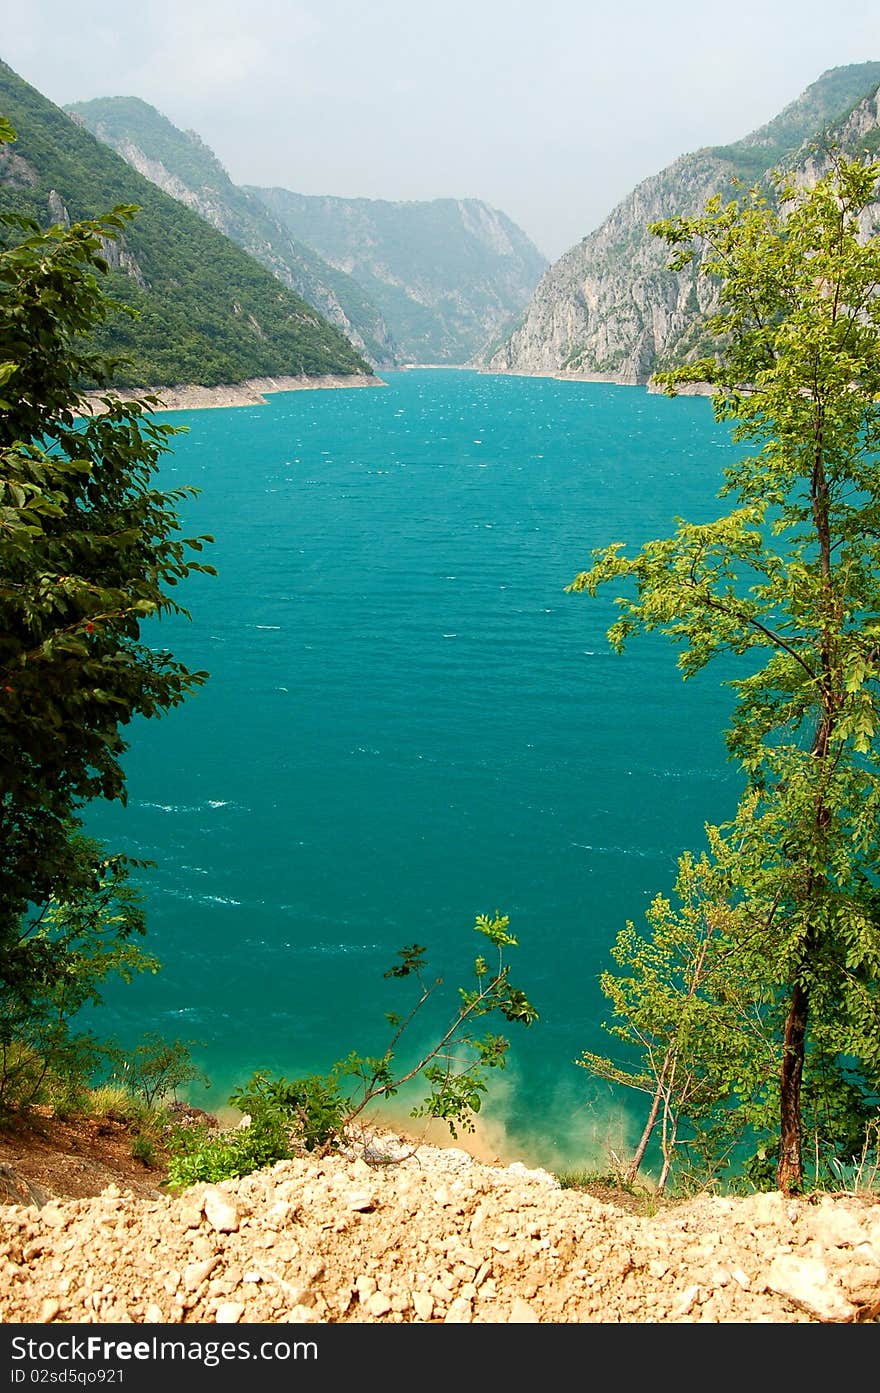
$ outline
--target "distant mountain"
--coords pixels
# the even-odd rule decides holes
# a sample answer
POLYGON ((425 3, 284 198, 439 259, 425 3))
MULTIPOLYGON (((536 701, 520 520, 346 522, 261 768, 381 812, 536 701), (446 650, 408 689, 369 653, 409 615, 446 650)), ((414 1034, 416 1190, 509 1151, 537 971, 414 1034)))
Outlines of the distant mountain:
POLYGON ((505 214, 476 199, 397 202, 359 198, 306 196, 283 189, 247 187, 292 235, 311 247, 328 263, 351 276, 381 310, 407 362, 462 364, 499 336, 522 311, 548 262, 528 238, 505 214))
POLYGON ((120 314, 107 323, 98 341, 103 350, 131 358, 114 379, 117 386, 140 387, 241 382, 254 377, 348 375, 371 372, 368 363, 346 338, 301 297, 286 288, 228 238, 162 192, 6 66, 0 62, 0 110, 18 134, 15 144, 0 148, 0 212, 24 212, 43 224, 95 217, 120 204, 138 204, 141 210, 119 240, 108 247, 107 291, 139 312, 136 321, 120 314))
POLYGON ((330 266, 282 227, 258 198, 234 184, 216 156, 194 131, 181 131, 160 112, 139 98, 119 96, 69 104, 65 110, 147 179, 198 214, 263 264, 276 278, 303 297, 375 364, 393 365, 400 357, 380 311, 352 278, 330 266))
POLYGON ((522 311, 548 262, 510 219, 477 199, 395 203, 378 200, 303 196, 285 189, 235 186, 219 160, 195 132, 179 130, 158 111, 136 97, 116 97, 69 104, 67 111, 147 178, 228 235, 335 324, 379 367, 421 362, 462 363, 499 336, 522 311))
POLYGON ((707 147, 681 157, 662 172, 641 182, 598 228, 553 264, 542 278, 518 326, 500 344, 478 356, 477 361, 490 370, 545 374, 566 373, 628 383, 647 383, 654 371, 699 353, 701 328, 716 302, 717 289, 691 266, 676 274, 668 270, 669 247, 647 231, 652 221, 697 214, 715 192, 734 194, 730 180, 738 178, 749 184, 764 182, 773 168, 798 171, 803 179, 819 167, 811 145, 836 139, 850 153, 877 149, 879 62, 830 69, 769 123, 729 147, 707 147))

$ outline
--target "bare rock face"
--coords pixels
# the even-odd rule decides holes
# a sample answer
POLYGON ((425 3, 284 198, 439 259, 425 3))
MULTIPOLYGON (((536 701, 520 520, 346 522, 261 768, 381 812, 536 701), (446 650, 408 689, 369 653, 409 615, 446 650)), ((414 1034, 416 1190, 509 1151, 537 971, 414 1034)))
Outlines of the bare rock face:
POLYGON ((713 290, 698 278, 695 267, 676 274, 668 270, 669 251, 663 242, 647 233, 648 223, 698 210, 731 170, 707 152, 684 157, 663 173, 645 181, 607 218, 600 228, 568 252, 545 273, 519 327, 485 365, 491 370, 574 375, 633 384, 647 382, 660 356, 683 338, 696 316, 703 317, 714 307, 713 290))
MULTIPOLYGON (((795 181, 812 184, 829 168, 829 159, 815 154, 813 142, 821 137, 826 149, 828 117, 854 107, 833 131, 839 147, 857 157, 876 140, 880 119, 877 84, 880 65, 868 64, 829 71, 768 125, 732 146, 702 149, 682 157, 660 173, 645 180, 613 210, 607 219, 545 272, 518 326, 501 345, 479 360, 490 371, 567 376, 646 385, 655 371, 699 354, 702 325, 717 306, 717 287, 699 276, 697 262, 675 273, 668 269, 670 248, 648 230, 651 223, 700 213, 710 196, 736 197, 735 179, 747 185, 766 180, 774 167, 793 171, 795 181)), ((872 209, 865 217, 865 233, 877 222, 872 209)))
POLYGON ((195 1187, 176 1197, 144 1198, 110 1185, 98 1198, 9 1205, 0 1211, 0 1315, 5 1322, 142 1323, 359 1323, 860 1322, 880 1315, 880 1203, 876 1196, 789 1200, 776 1193, 737 1199, 704 1197, 639 1217, 559 1185, 547 1172, 481 1164, 462 1152, 399 1145, 399 1161, 370 1163, 361 1156, 292 1160, 239 1180, 195 1187))
POLYGON ((382 311, 393 332, 403 363, 461 364, 469 360, 490 341, 495 341, 526 305, 547 262, 513 220, 481 200, 440 198, 411 202, 301 195, 286 189, 247 187, 296 240, 307 244, 338 272, 351 276, 382 311))

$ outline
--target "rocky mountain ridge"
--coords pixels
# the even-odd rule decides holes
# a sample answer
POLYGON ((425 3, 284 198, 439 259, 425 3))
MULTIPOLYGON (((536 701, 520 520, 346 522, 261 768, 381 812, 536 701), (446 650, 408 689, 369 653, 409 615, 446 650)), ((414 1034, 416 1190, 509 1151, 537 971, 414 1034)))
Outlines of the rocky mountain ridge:
POLYGON ((523 232, 502 213, 475 199, 396 203, 370 199, 309 197, 285 189, 235 185, 219 160, 195 132, 178 130, 163 114, 136 97, 115 97, 70 104, 66 111, 147 178, 223 232, 340 328, 376 367, 430 362, 462 364, 499 334, 524 307, 547 263, 523 232))
POLYGON ((352 279, 340 273, 288 234, 256 197, 234 184, 222 164, 194 131, 180 131, 155 108, 137 98, 118 97, 67 105, 68 115, 123 158, 138 173, 228 237, 333 323, 373 364, 394 365, 399 354, 381 314, 352 279))
POLYGON ((855 152, 877 143, 879 62, 830 70, 771 122, 730 147, 707 147, 681 157, 660 173, 641 182, 596 229, 546 270, 516 330, 476 361, 490 371, 568 375, 633 384, 648 384, 653 372, 695 352, 700 325, 716 304, 717 291, 692 265, 675 274, 668 269, 669 247, 647 231, 651 222, 698 213, 713 193, 736 192, 732 181, 761 182, 774 167, 797 171, 797 178, 814 178, 822 163, 811 143, 833 132, 842 149, 855 152))
POLYGON ((407 363, 463 364, 495 339, 524 308, 547 262, 517 225, 502 212, 477 199, 440 198, 429 201, 393 202, 375 199, 305 196, 280 188, 249 188, 286 229, 316 250, 329 264, 351 276, 382 310, 407 363))

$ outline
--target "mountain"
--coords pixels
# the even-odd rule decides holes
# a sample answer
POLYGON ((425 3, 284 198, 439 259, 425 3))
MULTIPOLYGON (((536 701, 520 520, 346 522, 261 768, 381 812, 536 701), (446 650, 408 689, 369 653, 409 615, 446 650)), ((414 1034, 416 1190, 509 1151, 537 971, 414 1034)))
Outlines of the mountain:
POLYGON ((545 272, 518 326, 496 347, 483 352, 476 360, 490 371, 548 374, 566 373, 627 383, 648 383, 653 372, 698 351, 701 324, 714 307, 718 287, 698 277, 696 264, 676 274, 668 270, 669 247, 647 231, 652 221, 697 214, 711 195, 731 189, 731 179, 762 183, 775 167, 800 172, 801 178, 817 167, 810 143, 836 137, 844 150, 877 149, 879 63, 872 62, 829 70, 772 121, 731 146, 699 148, 638 185, 598 227, 545 272))
POLYGON ((108 244, 107 292, 138 311, 135 321, 120 313, 107 322, 97 341, 101 350, 130 359, 114 376, 114 385, 137 388, 192 383, 209 386, 261 377, 369 374, 370 366, 343 334, 224 235, 164 193, 0 61, 0 110, 17 132, 16 143, 0 148, 0 213, 23 212, 43 224, 97 217, 119 204, 139 204, 140 211, 117 242, 108 244))
POLYGON ((375 199, 301 195, 282 188, 249 188, 285 228, 333 266, 349 274, 381 310, 407 363, 462 364, 498 337, 525 306, 548 262, 527 237, 505 214, 476 199, 393 202, 375 199))
POLYGON ((548 262, 510 218, 477 199, 393 203, 380 200, 304 196, 285 189, 236 186, 214 153, 195 132, 180 130, 155 108, 134 97, 115 97, 69 104, 66 111, 146 177, 225 233, 343 330, 375 365, 392 366, 416 362, 463 363, 499 336, 524 307, 548 262))
POLYGON ((390 367, 400 356, 381 314, 355 280, 327 264, 309 248, 296 241, 254 195, 235 185, 215 155, 194 131, 182 131, 155 108, 138 98, 119 96, 69 104, 64 110, 102 142, 109 146, 143 176, 206 220, 265 266, 277 279, 301 296, 339 329, 372 362, 390 367))

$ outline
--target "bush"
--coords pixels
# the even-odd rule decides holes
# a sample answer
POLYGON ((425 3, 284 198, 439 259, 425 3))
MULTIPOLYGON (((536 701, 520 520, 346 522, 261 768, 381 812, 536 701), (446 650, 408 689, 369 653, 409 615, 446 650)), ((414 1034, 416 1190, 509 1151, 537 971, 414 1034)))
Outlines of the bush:
POLYGON ((170 1136, 168 1145, 171 1155, 168 1167, 167 1184, 172 1189, 182 1189, 201 1182, 215 1183, 228 1179, 237 1178, 268 1167, 292 1155, 285 1128, 272 1116, 256 1116, 249 1123, 217 1134, 205 1126, 177 1128, 170 1136))
POLYGON ((244 1088, 232 1094, 230 1103, 255 1120, 281 1128, 295 1148, 311 1152, 324 1148, 340 1135, 351 1109, 350 1100, 339 1093, 338 1081, 334 1073, 326 1076, 312 1075, 297 1079, 273 1078, 265 1071, 258 1071, 244 1088))
POLYGON ((162 1101, 170 1094, 176 1097, 178 1089, 187 1083, 198 1081, 209 1087, 209 1081, 204 1073, 193 1061, 190 1050, 192 1043, 177 1039, 170 1041, 154 1033, 147 1033, 134 1049, 124 1050, 115 1047, 107 1052, 113 1066, 112 1078, 126 1089, 139 1096, 148 1107, 162 1101))

